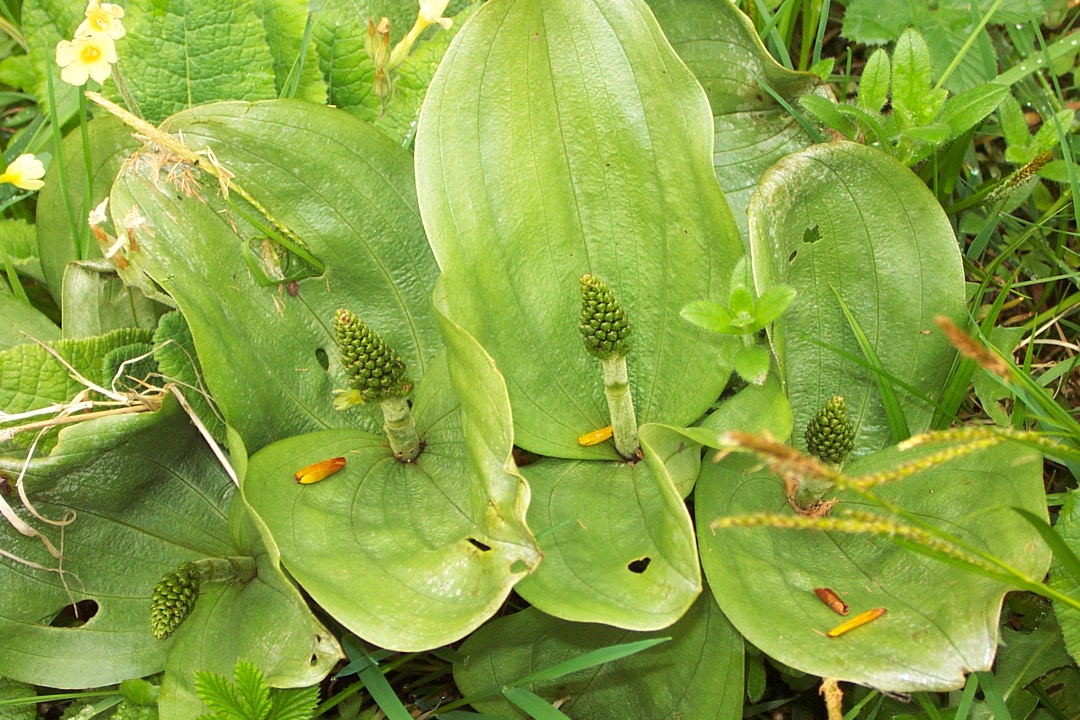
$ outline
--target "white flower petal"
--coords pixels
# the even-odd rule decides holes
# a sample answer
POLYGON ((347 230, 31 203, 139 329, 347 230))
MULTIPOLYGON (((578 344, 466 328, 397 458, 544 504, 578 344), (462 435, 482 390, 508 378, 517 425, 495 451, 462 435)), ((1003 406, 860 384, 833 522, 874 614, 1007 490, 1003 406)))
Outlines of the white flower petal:
POLYGON ((67 66, 74 62, 78 59, 78 49, 73 42, 64 40, 59 42, 56 48, 56 62, 62 67, 67 66))
POLYGON ((90 76, 90 71, 88 66, 79 62, 73 62, 62 69, 61 74, 61 79, 65 82, 72 85, 79 86, 85 85, 90 76))

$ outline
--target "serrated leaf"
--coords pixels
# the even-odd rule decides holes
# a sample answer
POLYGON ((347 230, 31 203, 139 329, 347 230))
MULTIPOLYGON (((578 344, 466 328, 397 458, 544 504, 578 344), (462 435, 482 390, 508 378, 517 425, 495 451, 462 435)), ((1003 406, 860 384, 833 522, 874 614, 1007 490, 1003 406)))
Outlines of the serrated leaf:
MULTIPOLYGON (((0 354, 0 409, 8 413, 20 413, 71 400, 86 387, 73 378, 67 368, 40 344, 20 344, 0 354)), ((104 377, 101 363, 110 351, 130 344, 150 341, 151 334, 149 330, 121 329, 100 337, 77 340, 58 340, 50 346, 69 364, 90 381, 106 387, 110 380, 104 377)), ((55 434, 50 432, 39 445, 39 452, 47 452, 52 446, 55 434)))
MULTIPOLYGON (((0 700, 13 700, 23 698, 33 698, 37 696, 37 692, 34 686, 5 678, 0 677, 0 700)), ((8 706, 0 705, 0 720, 37 720, 38 716, 36 702, 29 702, 24 706, 8 706)))
MULTIPOLYGON (((935 197, 912 172, 876 149, 845 142, 833 142, 790 156, 764 176, 751 209, 751 236, 755 276, 759 293, 783 284, 799 291, 790 308, 772 325, 772 343, 792 407, 797 447, 802 445, 801 433, 813 415, 835 395, 846 397, 856 429, 855 456, 885 447, 891 439, 875 375, 817 343, 825 343, 860 358, 863 352, 830 287, 841 289, 843 300, 867 336, 885 371, 933 399, 941 392, 954 352, 943 336, 933 330, 933 316, 944 313, 959 323, 965 316, 963 271, 959 251, 950 225, 935 197), (804 242, 806 228, 817 226, 821 237, 815 242, 804 242)), ((927 429, 934 409, 905 391, 896 390, 912 433, 927 429)))
POLYGON ((119 691, 126 701, 138 705, 152 707, 156 707, 160 690, 158 686, 151 683, 146 680, 137 678, 133 679, 126 679, 120 683, 119 691))
POLYGON ((125 79, 147 120, 155 124, 177 112, 197 105, 220 100, 263 100, 277 97, 274 70, 275 60, 266 41, 266 30, 253 2, 241 0, 128 0, 124 21, 128 31, 120 51, 125 79))
POLYGON ((496 0, 483 5, 460 32, 440 66, 425 101, 416 140, 417 189, 428 238, 443 271, 441 278, 451 315, 485 347, 508 380, 518 446, 544 454, 582 458, 615 458, 612 446, 581 446, 578 436, 609 424, 600 368, 584 350, 577 325, 581 302, 578 278, 587 272, 609 280, 634 325, 629 373, 639 423, 688 424, 703 412, 722 389, 734 348, 731 339, 711 334, 677 318, 680 307, 693 300, 725 298, 730 271, 741 250, 737 231, 719 185, 713 181, 711 114, 699 84, 673 53, 642 0, 613 4, 578 3, 567 0, 496 0), (698 268, 691 274, 671 274, 672 265, 698 268), (661 154, 649 138, 667 137, 661 154))
POLYGON ((228 678, 213 672, 203 671, 195 671, 194 676, 194 685, 200 697, 207 706, 220 715, 231 720, 253 720, 247 716, 238 690, 228 678))
MULTIPOLYGON (((510 684, 523 685, 550 702, 570 696, 561 707, 572 717, 587 717, 596 720, 659 720, 666 717, 730 720, 741 710, 742 642, 706 591, 679 621, 666 629, 650 633, 636 633, 598 624, 571 623, 545 615, 534 608, 493 621, 469 637, 460 650, 464 658, 454 666, 455 679, 467 697, 491 688, 510 684), (615 658, 552 678, 546 670, 599 649, 662 636, 672 640, 621 659, 615 658)), ((471 703, 481 712, 508 718, 523 717, 498 696, 471 703)))
POLYGON ((714 119, 713 161, 716 173, 743 239, 747 232, 746 208, 758 178, 770 166, 788 154, 812 144, 813 140, 791 114, 761 87, 762 81, 793 106, 800 97, 810 93, 831 98, 831 92, 813 73, 791 72, 776 62, 765 48, 750 20, 730 0, 650 0, 649 4, 672 46, 700 82, 708 97, 714 119))
POLYGON ((873 52, 863 69, 858 90, 858 106, 865 111, 873 115, 879 114, 888 100, 892 72, 889 57, 885 50, 879 48, 873 52))
POLYGON ((247 660, 242 659, 236 663, 234 675, 237 692, 247 714, 247 720, 264 720, 271 708, 270 689, 266 684, 264 676, 254 664, 247 660))
MULTIPOLYGON (((304 31, 309 11, 308 0, 256 0, 255 11, 262 22, 272 58, 276 92, 280 93, 289 74, 300 53, 304 31)), ((326 102, 326 85, 318 65, 318 58, 314 45, 309 43, 303 62, 303 66, 294 97, 319 103, 326 102)))
POLYGON ((266 720, 310 720, 314 710, 319 701, 320 688, 316 686, 298 689, 282 689, 276 690, 271 694, 272 708, 266 720))
POLYGON ((951 132, 949 137, 957 137, 975 126, 994 111, 1006 97, 1011 97, 1009 88, 994 84, 988 84, 964 91, 947 100, 941 112, 934 122, 947 124, 951 132))

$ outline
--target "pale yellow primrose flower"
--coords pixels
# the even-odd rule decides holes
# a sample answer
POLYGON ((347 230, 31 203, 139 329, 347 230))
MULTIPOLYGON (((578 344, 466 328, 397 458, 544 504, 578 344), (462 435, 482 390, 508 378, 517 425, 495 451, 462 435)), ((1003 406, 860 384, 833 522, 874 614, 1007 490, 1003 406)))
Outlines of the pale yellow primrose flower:
POLYGON ((117 62, 117 57, 114 42, 108 35, 98 35, 90 37, 77 37, 72 41, 60 41, 56 49, 56 61, 62 68, 61 77, 63 81, 76 86, 85 85, 89 77, 102 84, 111 74, 111 64, 117 62))
POLYGON ((105 35, 116 41, 125 35, 126 31, 120 20, 124 17, 125 12, 123 8, 114 4, 106 3, 100 3, 96 0, 90 0, 85 12, 86 18, 75 31, 75 38, 91 37, 105 35))
POLYGON ((449 3, 449 0, 420 0, 420 8, 418 16, 418 24, 422 22, 424 27, 437 23, 444 29, 449 29, 452 25, 452 19, 448 18, 442 17, 449 3))
POLYGON ((0 183, 8 183, 25 190, 34 191, 41 189, 45 184, 41 179, 45 173, 44 165, 32 154, 22 154, 10 163, 0 177, 0 183))

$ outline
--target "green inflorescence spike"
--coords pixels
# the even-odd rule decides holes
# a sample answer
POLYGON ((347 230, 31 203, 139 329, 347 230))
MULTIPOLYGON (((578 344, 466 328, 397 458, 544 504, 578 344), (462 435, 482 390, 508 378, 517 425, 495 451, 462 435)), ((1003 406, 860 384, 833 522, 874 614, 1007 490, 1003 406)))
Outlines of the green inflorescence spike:
POLYGON ((842 396, 835 396, 815 415, 806 428, 805 435, 808 452, 824 461, 838 465, 843 463, 854 447, 855 430, 848 416, 848 405, 842 396))
POLYGON ((159 639, 166 639, 180 626, 193 610, 198 597, 201 580, 200 574, 192 563, 182 563, 176 572, 166 573, 154 588, 151 603, 151 615, 150 622, 153 635, 159 639))
POLYGON ((589 274, 580 277, 581 303, 580 330, 587 350, 597 358, 603 360, 627 355, 632 347, 627 341, 631 331, 631 324, 625 312, 609 285, 589 274))
POLYGON ((387 399, 404 397, 411 389, 411 385, 405 375, 405 364, 391 347, 352 312, 340 308, 335 314, 334 325, 337 337, 339 357, 349 377, 349 386, 358 392, 364 402, 380 402, 387 399))

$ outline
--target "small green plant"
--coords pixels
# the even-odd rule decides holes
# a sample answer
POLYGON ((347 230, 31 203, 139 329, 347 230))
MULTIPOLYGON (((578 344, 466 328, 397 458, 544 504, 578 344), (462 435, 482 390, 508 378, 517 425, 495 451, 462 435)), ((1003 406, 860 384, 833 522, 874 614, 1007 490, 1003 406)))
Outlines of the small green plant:
POLYGON ((757 336, 759 332, 781 316, 795 298, 795 290, 787 286, 772 287, 756 299, 749 288, 753 285, 749 278, 746 259, 742 258, 735 266, 728 305, 702 300, 687 304, 681 311, 682 317, 694 324, 716 333, 739 336, 743 341, 743 345, 737 352, 734 359, 734 367, 739 376, 748 382, 757 385, 763 384, 767 378, 770 360, 768 349, 758 343, 757 336))
POLYGON ((214 713, 205 715, 198 720, 307 720, 312 717, 318 698, 318 686, 299 689, 271 689, 260 670, 251 661, 239 660, 234 668, 234 681, 212 672, 200 671, 195 673, 195 686, 198 696, 214 713))
POLYGON ((891 58, 884 49, 878 49, 871 55, 863 71, 855 104, 836 104, 820 96, 808 95, 799 98, 802 107, 825 125, 851 141, 860 137, 911 167, 973 127, 997 108, 1009 92, 1008 86, 995 84, 981 85, 950 98, 940 82, 934 83, 930 51, 918 30, 909 27, 898 40, 891 58))

